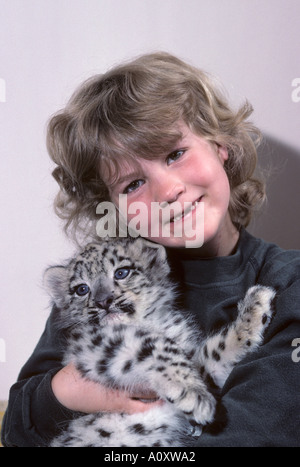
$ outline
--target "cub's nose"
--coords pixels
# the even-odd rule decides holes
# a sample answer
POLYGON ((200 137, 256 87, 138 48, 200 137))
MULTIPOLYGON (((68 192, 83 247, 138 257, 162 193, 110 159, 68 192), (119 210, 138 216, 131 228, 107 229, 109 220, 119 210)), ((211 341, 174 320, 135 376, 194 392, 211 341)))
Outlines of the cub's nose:
POLYGON ((113 301, 113 295, 109 295, 109 296, 102 297, 100 298, 98 297, 95 301, 95 303, 98 308, 102 308, 106 310, 108 310, 113 301))

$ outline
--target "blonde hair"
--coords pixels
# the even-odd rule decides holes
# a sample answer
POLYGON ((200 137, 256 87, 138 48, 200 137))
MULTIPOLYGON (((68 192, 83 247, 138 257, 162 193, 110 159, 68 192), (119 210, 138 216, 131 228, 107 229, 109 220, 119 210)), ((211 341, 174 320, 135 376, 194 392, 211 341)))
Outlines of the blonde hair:
POLYGON ((264 199, 264 184, 254 176, 257 159, 256 147, 260 139, 260 131, 247 120, 253 110, 248 101, 236 111, 231 109, 224 94, 211 76, 171 55, 161 52, 142 56, 112 69, 105 74, 96 75, 83 83, 71 98, 66 107, 51 118, 48 127, 47 144, 50 155, 57 166, 52 173, 61 187, 55 202, 55 208, 58 215, 66 221, 65 229, 72 228, 76 232, 84 223, 97 219, 96 208, 99 202, 110 199, 108 189, 101 177, 101 168, 105 163, 112 177, 117 176, 120 168, 126 160, 138 158, 152 159, 174 149, 174 145, 181 136, 178 123, 183 122, 195 133, 218 145, 227 147, 229 157, 224 166, 230 183, 231 193, 229 212, 233 223, 247 227, 255 206, 264 199))

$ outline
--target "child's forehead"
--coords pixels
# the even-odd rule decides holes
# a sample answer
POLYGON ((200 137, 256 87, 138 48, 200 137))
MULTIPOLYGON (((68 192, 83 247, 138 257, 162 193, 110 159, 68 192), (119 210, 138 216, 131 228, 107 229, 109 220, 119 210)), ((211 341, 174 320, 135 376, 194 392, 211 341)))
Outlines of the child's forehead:
POLYGON ((141 174, 142 170, 141 164, 143 159, 136 157, 127 157, 119 157, 118 160, 112 159, 105 159, 100 162, 100 169, 101 177, 104 182, 108 188, 112 188, 116 185, 121 183, 125 180, 130 178, 133 176, 137 176, 141 174))

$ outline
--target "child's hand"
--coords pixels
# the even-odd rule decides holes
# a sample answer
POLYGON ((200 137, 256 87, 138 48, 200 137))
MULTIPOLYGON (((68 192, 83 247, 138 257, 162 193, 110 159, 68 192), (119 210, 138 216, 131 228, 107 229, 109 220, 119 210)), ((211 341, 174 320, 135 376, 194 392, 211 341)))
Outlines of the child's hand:
POLYGON ((155 406, 163 403, 163 401, 157 400, 157 396, 154 392, 142 391, 137 394, 129 394, 128 392, 114 389, 111 389, 83 378, 72 363, 70 363, 55 374, 52 380, 52 389, 55 396, 61 404, 71 410, 86 413, 91 413, 105 411, 133 413, 145 411, 155 406))

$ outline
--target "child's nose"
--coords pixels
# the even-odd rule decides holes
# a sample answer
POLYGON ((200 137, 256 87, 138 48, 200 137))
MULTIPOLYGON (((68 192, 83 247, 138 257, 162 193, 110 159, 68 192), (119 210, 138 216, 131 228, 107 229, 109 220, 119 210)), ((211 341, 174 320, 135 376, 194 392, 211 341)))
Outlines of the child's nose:
POLYGON ((170 204, 173 202, 177 201, 181 194, 185 192, 185 185, 179 180, 173 178, 169 176, 165 176, 165 178, 160 180, 160 181, 157 185, 157 193, 158 201, 162 203, 163 202, 170 204))

